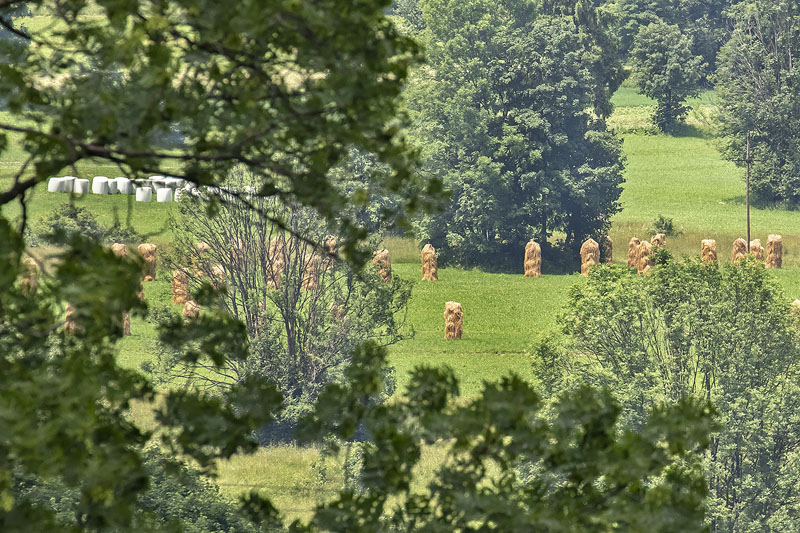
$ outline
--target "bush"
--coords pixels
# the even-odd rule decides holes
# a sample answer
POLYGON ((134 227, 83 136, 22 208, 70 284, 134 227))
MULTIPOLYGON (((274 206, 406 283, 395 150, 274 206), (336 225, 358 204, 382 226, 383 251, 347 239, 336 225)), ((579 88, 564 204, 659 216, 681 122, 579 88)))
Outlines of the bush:
POLYGON ((35 224, 31 232, 26 235, 26 240, 29 246, 40 246, 45 244, 60 245, 67 243, 77 234, 103 244, 110 244, 115 242, 130 243, 143 241, 143 237, 136 232, 132 227, 122 227, 117 219, 110 227, 103 227, 91 212, 87 209, 70 204, 62 204, 56 208, 44 219, 35 224))
POLYGON ((672 218, 659 214, 657 218, 653 220, 651 230, 652 234, 662 233, 669 237, 676 237, 682 234, 681 230, 677 229, 672 218))
MULTIPOLYGON (((145 467, 150 479, 150 486, 139 498, 133 522, 133 531, 179 531, 187 533, 224 532, 248 532, 256 530, 239 511, 238 507, 221 496, 217 487, 194 468, 185 464, 170 462, 158 451, 151 449, 145 455, 145 467)), ((80 491, 56 482, 17 474, 13 479, 15 497, 29 504, 33 509, 42 508, 53 512, 57 525, 53 530, 78 530, 77 518, 80 514, 80 491)))
POLYGON ((587 283, 573 287, 565 314, 560 319, 568 339, 569 352, 540 349, 557 362, 550 366, 560 370, 561 383, 549 378, 542 383, 555 383, 554 391, 586 383, 611 389, 623 406, 622 425, 637 428, 643 425, 648 409, 663 402, 674 404, 688 398, 713 400, 722 429, 712 437, 712 454, 707 457, 705 467, 709 490, 709 521, 717 531, 780 531, 794 529, 800 508, 800 474, 795 467, 799 457, 794 443, 800 441, 800 427, 796 422, 797 407, 800 403, 799 338, 785 297, 763 264, 751 261, 720 267, 695 260, 657 265, 648 276, 639 276, 627 269, 602 265, 594 269, 587 283))

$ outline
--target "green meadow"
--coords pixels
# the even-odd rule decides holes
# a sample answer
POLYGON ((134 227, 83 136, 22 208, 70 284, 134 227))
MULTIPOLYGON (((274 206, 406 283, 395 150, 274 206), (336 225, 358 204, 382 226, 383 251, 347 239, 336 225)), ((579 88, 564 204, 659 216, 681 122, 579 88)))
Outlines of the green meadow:
MULTIPOLYGON (((572 285, 583 282, 579 275, 549 275, 536 279, 522 277, 522 250, 520 250, 520 274, 490 274, 475 270, 441 268, 438 282, 421 281, 418 244, 408 239, 387 239, 395 274, 416 281, 407 317, 407 338, 390 348, 391 363, 395 366, 400 388, 406 383, 409 371, 417 365, 450 365, 460 379, 462 395, 468 397, 477 393, 485 380, 493 380, 511 371, 532 379, 531 362, 537 341, 558 327, 557 318, 572 285), (461 302, 464 312, 463 338, 459 341, 445 341, 443 333, 444 303, 450 300, 461 302)), ((715 95, 706 92, 691 102, 694 108, 677 135, 656 134, 649 123, 653 102, 625 86, 613 97, 617 109, 607 123, 623 140, 627 163, 620 212, 614 217, 611 234, 615 248, 615 262, 624 263, 628 240, 633 236, 650 239, 653 220, 659 215, 671 217, 681 234, 667 239, 667 247, 677 255, 698 255, 700 239, 715 238, 720 261, 728 261, 733 240, 746 235, 743 170, 719 157, 719 140, 714 137, 715 95)), ((334 459, 322 460, 317 448, 285 445, 263 448, 253 455, 236 457, 219 465, 218 480, 221 490, 232 497, 254 488, 261 490, 289 517, 305 517, 314 505, 328 497, 342 484, 342 472, 334 459)), ((47 193, 45 183, 34 192, 27 222, 35 224, 61 203, 72 201, 91 210, 104 225, 116 219, 129 223, 152 242, 168 246, 171 236, 168 220, 171 204, 137 203, 122 195, 74 197, 47 193)), ((752 237, 766 242, 768 233, 782 234, 784 241, 784 268, 774 274, 784 288, 788 302, 800 296, 800 212, 752 208, 752 237)), ((127 367, 137 368, 157 351, 155 325, 142 317, 133 317, 132 335, 120 343, 119 361, 127 367)), ((146 284, 145 295, 152 308, 171 306, 169 275, 162 271, 155 282, 146 284)), ((0 162, 0 187, 6 188, 23 156, 11 137, 12 148, 0 162)), ((84 165, 74 170, 82 177, 119 174, 113 167, 84 165)), ((427 448, 420 468, 432 473, 441 455, 436 447, 427 448)), ((131 414, 142 425, 153 424, 149 411, 138 405, 131 414)), ((4 207, 6 216, 19 217, 18 205, 4 207)))

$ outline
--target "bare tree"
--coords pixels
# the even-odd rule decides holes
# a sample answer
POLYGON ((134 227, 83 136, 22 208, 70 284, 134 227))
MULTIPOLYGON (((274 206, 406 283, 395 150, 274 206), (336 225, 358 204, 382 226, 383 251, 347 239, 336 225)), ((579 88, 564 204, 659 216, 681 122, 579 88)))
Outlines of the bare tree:
POLYGON ((396 277, 389 283, 384 283, 371 266, 357 272, 347 262, 337 260, 335 237, 329 235, 323 222, 308 209, 283 204, 279 199, 252 194, 246 174, 236 173, 228 181, 225 188, 197 191, 182 198, 174 224, 176 248, 171 259, 172 267, 183 269, 190 281, 190 292, 194 294, 204 285, 211 284, 220 289, 215 305, 245 323, 250 342, 251 356, 244 360, 229 360, 220 369, 210 359, 188 364, 173 354, 161 353, 159 369, 171 378, 183 378, 200 387, 225 388, 255 374, 275 383, 284 395, 289 417, 293 417, 293 406, 303 411, 317 396, 324 384, 341 379, 354 347, 369 338, 387 346, 403 338, 411 284, 396 277), (287 227, 283 230, 269 221, 283 219, 287 227), (220 211, 215 216, 208 216, 209 205, 220 211), (220 202, 214 201, 214 195, 222 197, 220 202))

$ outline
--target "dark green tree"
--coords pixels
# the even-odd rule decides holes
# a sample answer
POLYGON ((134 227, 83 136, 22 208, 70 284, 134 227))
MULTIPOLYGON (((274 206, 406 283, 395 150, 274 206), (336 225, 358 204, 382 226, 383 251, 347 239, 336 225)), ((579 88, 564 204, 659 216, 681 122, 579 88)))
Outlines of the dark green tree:
POLYGON ((601 267, 591 273, 588 284, 574 287, 562 321, 570 351, 545 350, 551 370, 563 366, 562 381, 555 390, 575 384, 608 387, 621 404, 622 426, 641 427, 650 408, 661 403, 677 404, 688 398, 711 400, 718 412, 719 430, 713 437, 704 465, 709 492, 707 521, 713 531, 784 531, 796 528, 798 512, 798 443, 800 439, 796 408, 800 405, 799 340, 796 320, 790 315, 788 301, 764 265, 753 261, 720 267, 695 260, 656 266, 647 277, 619 267, 601 267))
POLYGON ((412 32, 419 32, 425 28, 425 23, 423 14, 419 4, 419 0, 393 0, 391 7, 391 14, 400 17, 412 32))
POLYGON ((743 2, 730 12, 736 23, 730 40, 721 52, 717 83, 721 103, 723 129, 726 139, 724 155, 742 165, 746 157, 748 136, 752 163, 751 188, 761 201, 795 207, 800 203, 800 117, 800 66, 796 60, 800 50, 800 36, 796 30, 800 21, 800 5, 795 1, 753 1, 743 2))
MULTIPOLYGON (((17 200, 26 208, 32 189, 63 168, 88 159, 116 162, 125 174, 166 173, 213 185, 233 166, 244 164, 260 178, 258 193, 305 205, 333 220, 347 201, 327 175, 354 147, 372 154, 392 171, 375 177, 375 187, 401 191, 408 209, 428 202, 430 194, 411 195, 418 187, 435 194, 437 181, 418 183, 412 177, 414 157, 400 137, 395 102, 417 47, 399 36, 383 14, 389 2, 303 2, 154 2, 51 0, 38 5, 58 20, 53 29, 28 37, 36 43, 24 62, 0 64, 0 89, 10 103, 0 128, 19 135, 26 158, 0 192, 0 207, 17 200), (184 140, 170 149, 154 147, 153 138, 177 128, 184 140)), ((332 430, 346 440, 363 423, 375 442, 364 454, 363 493, 345 491, 333 502, 317 510, 312 526, 349 531, 379 528, 387 501, 403 501, 404 508, 391 516, 393 523, 414 530, 417 523, 447 531, 476 523, 548 527, 607 529, 618 523, 666 531, 698 529, 705 486, 694 463, 707 442, 710 410, 687 401, 676 408, 656 409, 640 433, 616 432, 617 408, 606 394, 583 391, 556 404, 558 416, 550 423, 537 418, 541 404, 528 385, 513 377, 490 386, 467 407, 450 401, 457 387, 450 371, 416 371, 410 391, 395 404, 374 405, 371 400, 383 387, 385 352, 366 347, 355 353, 348 384, 331 386, 317 406, 318 436, 332 430), (453 437, 452 465, 441 471, 429 494, 408 497, 409 483, 423 440, 453 437), (517 462, 534 466, 517 475, 517 462)), ((168 458, 189 457, 206 473, 217 459, 256 449, 250 431, 270 421, 283 400, 274 388, 247 378, 223 393, 207 394, 189 389, 169 390, 157 404, 153 385, 142 373, 122 368, 116 361, 123 311, 144 314, 146 306, 137 296, 141 263, 117 257, 94 240, 73 234, 42 274, 36 290, 21 282, 25 218, 17 225, 0 216, 0 531, 57 530, 56 509, 41 508, 33 492, 19 492, 14 479, 41 479, 75 492, 74 530, 147 530, 135 520, 142 507, 159 505, 147 499, 148 487, 170 491, 147 466, 147 446, 157 441, 168 458), (159 428, 148 432, 130 422, 129 409, 136 400, 152 406, 159 428), (72 304, 71 328, 64 327, 64 306, 72 304)), ((161 330, 161 342, 177 347, 188 362, 205 356, 218 366, 248 357, 246 326, 214 306, 220 295, 208 285, 194 295, 209 311, 190 321, 176 320, 161 330)), ((543 63, 578 42, 569 33, 548 33, 542 20, 534 41, 543 63), (549 48, 550 35, 564 38, 549 48)), ((277 527, 275 508, 255 495, 244 498, 244 509, 266 529, 277 527)), ((337 225, 352 250, 361 232, 346 220, 337 225)), ((541 95, 567 107, 575 103, 553 98, 572 84, 567 78, 541 95)), ((565 94, 590 107, 591 76, 586 75, 586 91, 565 94)), ((604 133, 589 128, 585 115, 577 127, 589 141, 604 133)), ((618 183, 618 152, 609 167, 618 183)), ((0 10, 26 3, 0 0, 0 10)), ((571 67, 581 73, 575 56, 571 67)))
POLYGON ((635 38, 641 27, 660 22, 679 26, 681 32, 691 38, 691 54, 697 56, 701 56, 706 64, 705 77, 715 73, 717 54, 728 38, 730 20, 726 12, 737 0, 616 0, 603 3, 610 15, 616 20, 615 29, 621 40, 621 49, 626 56, 634 46, 635 38))
POLYGON ((590 112, 593 107, 601 117, 608 108, 609 75, 600 78, 592 69, 600 64, 584 59, 594 57, 586 50, 595 39, 583 31, 576 16, 541 14, 536 2, 517 0, 504 2, 431 0, 423 2, 430 67, 421 71, 408 96, 415 113, 415 131, 425 148, 427 170, 441 177, 453 194, 444 212, 424 218, 418 224, 421 240, 432 242, 450 262, 493 269, 518 269, 522 248, 532 236, 542 243, 558 231, 566 235, 567 248, 575 248, 584 237, 604 231, 617 208, 623 169, 620 142, 607 132, 603 120, 590 112))
POLYGON ((684 104, 687 97, 698 95, 700 87, 700 81, 705 67, 702 57, 691 55, 691 38, 682 34, 678 26, 657 22, 640 28, 631 51, 634 78, 642 93, 656 100, 657 106, 653 118, 654 124, 662 131, 670 131, 688 112, 690 108, 684 104))

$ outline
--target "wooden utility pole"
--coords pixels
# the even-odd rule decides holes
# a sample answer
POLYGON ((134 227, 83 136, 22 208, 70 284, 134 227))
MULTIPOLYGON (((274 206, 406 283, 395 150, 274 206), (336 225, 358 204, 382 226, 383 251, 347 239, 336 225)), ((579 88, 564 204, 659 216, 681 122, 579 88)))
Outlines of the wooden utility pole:
POLYGON ((747 252, 749 255, 750 249, 751 234, 750 219, 750 185, 751 165, 750 142, 750 132, 748 131, 746 135, 746 214, 747 236, 747 252))

